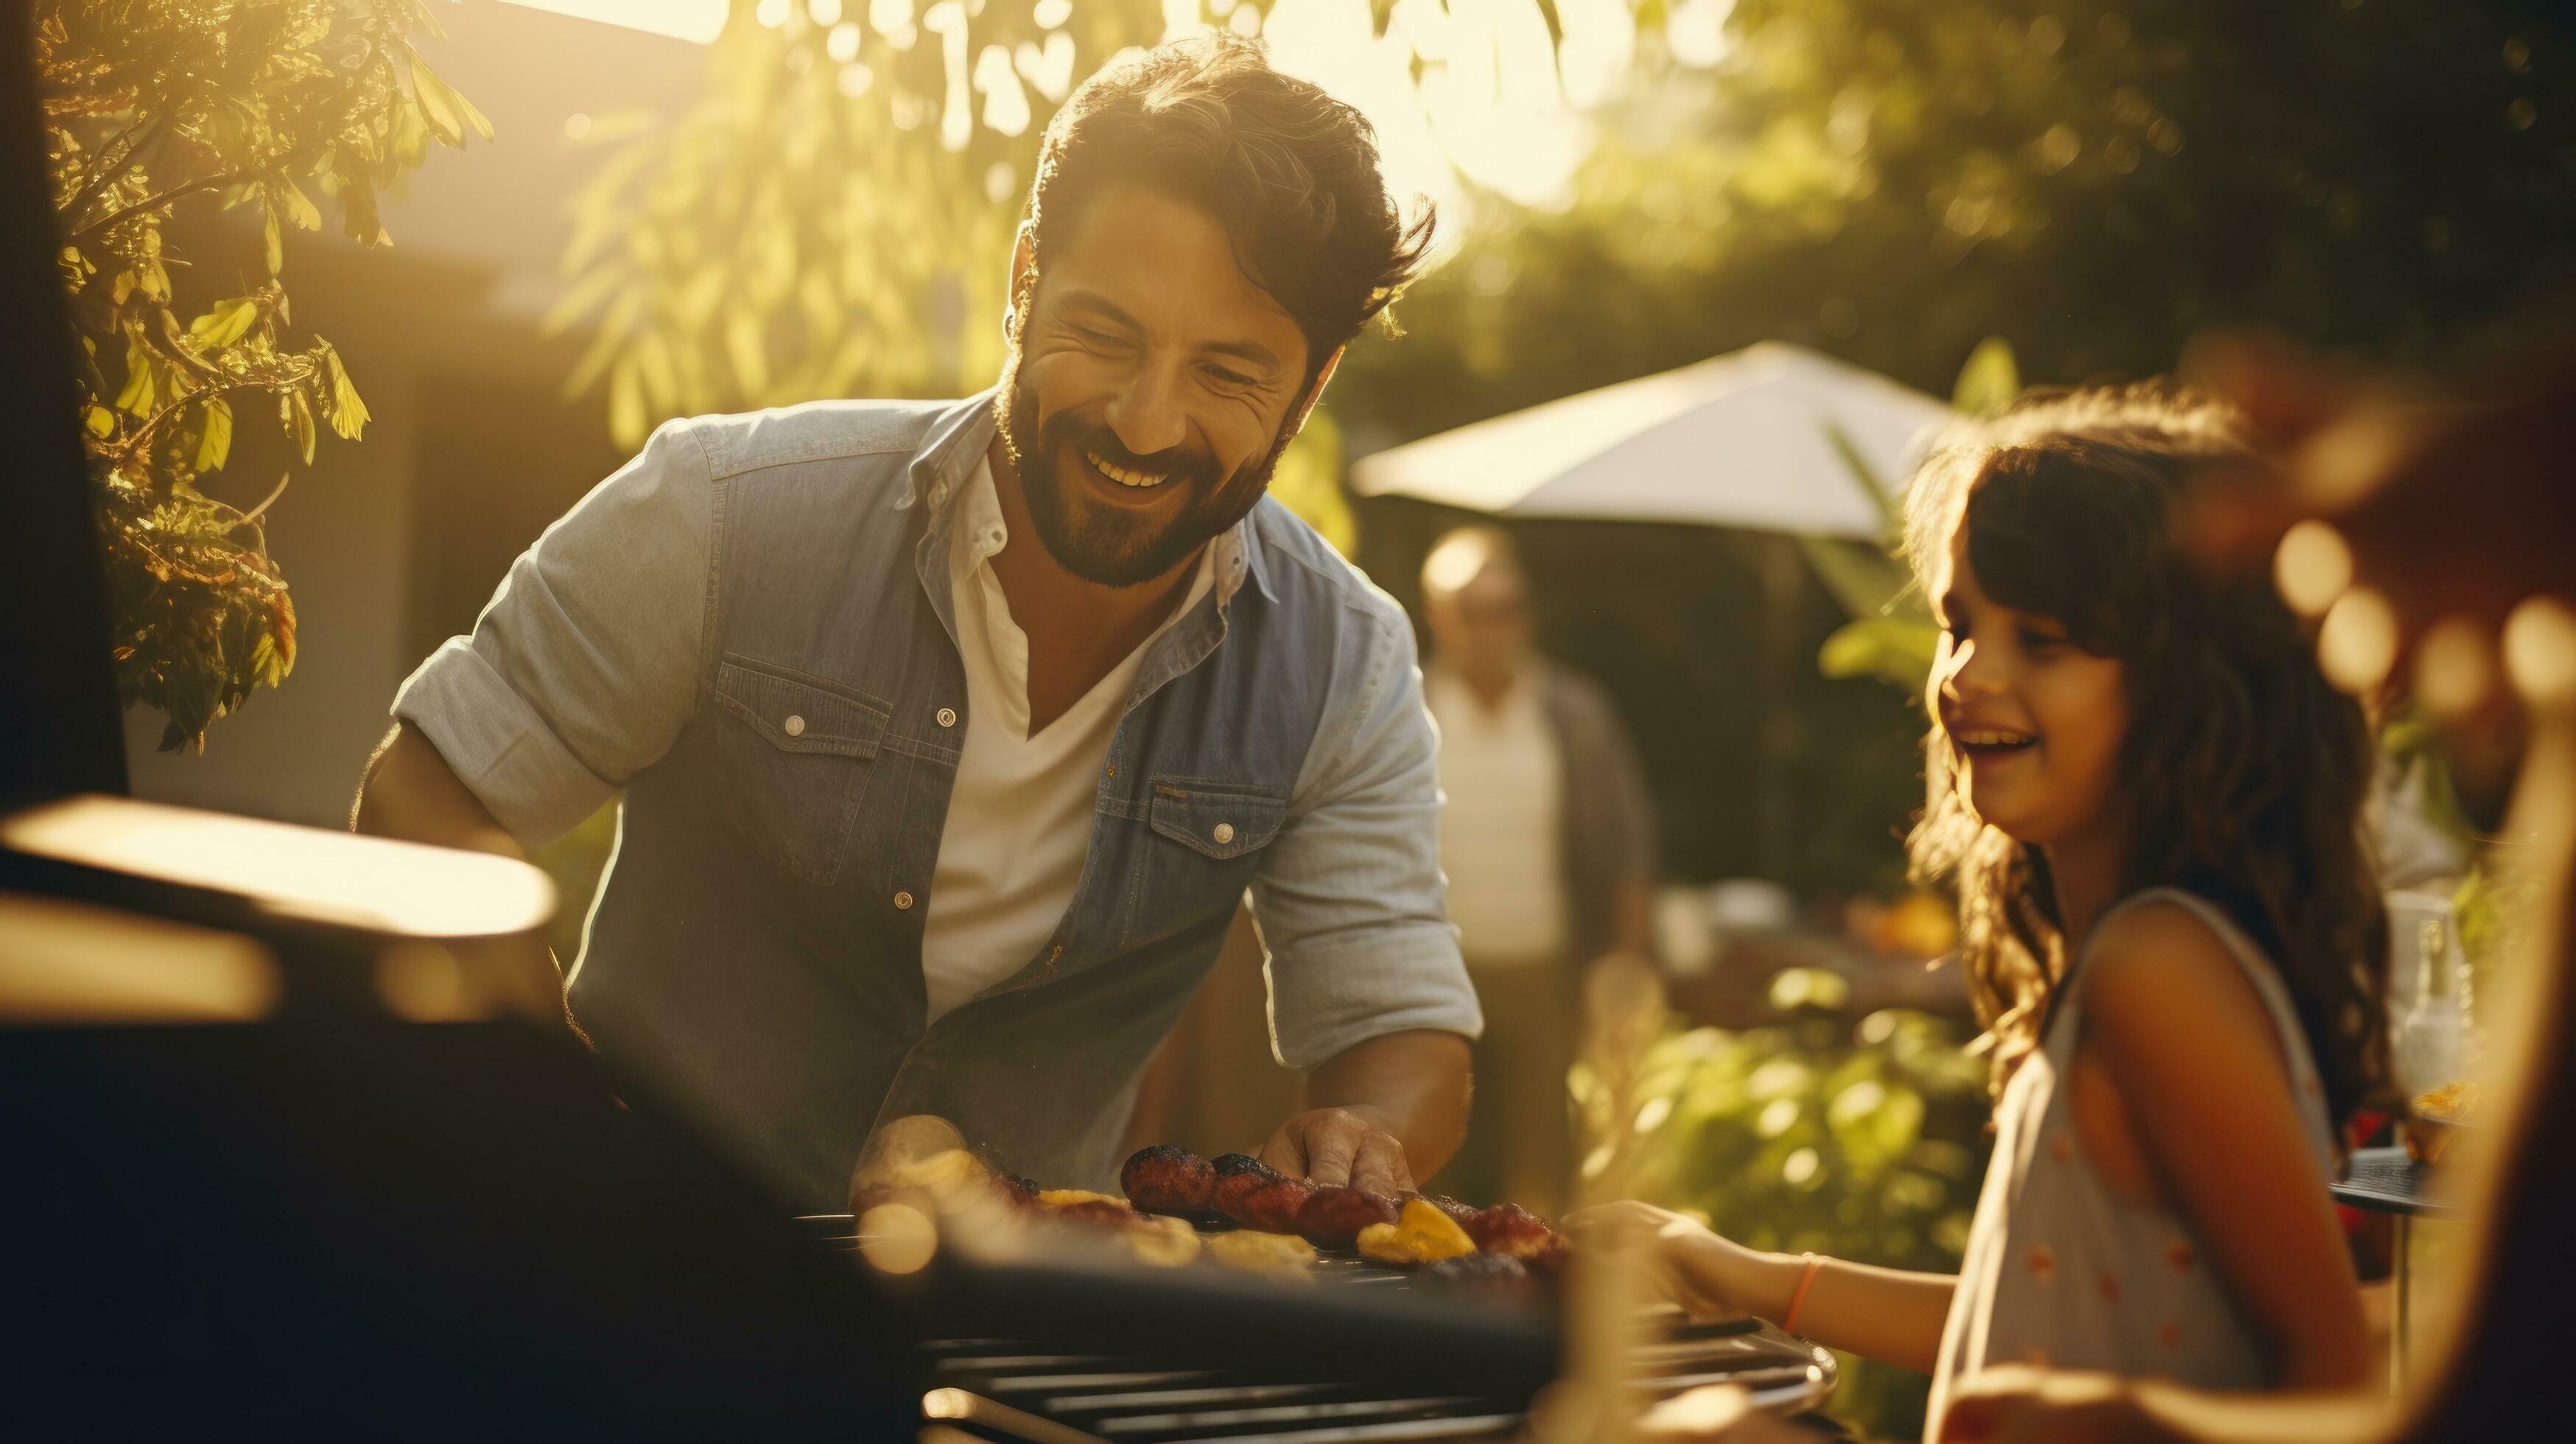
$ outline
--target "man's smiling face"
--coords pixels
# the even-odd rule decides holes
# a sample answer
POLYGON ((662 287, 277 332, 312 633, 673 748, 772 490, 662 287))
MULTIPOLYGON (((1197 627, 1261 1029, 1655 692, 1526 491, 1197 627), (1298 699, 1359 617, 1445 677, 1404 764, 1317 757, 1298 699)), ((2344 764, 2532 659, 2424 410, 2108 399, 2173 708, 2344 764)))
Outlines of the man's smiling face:
POLYGON ((1148 186, 1125 184, 1100 191, 1041 259, 1016 350, 1004 379, 1001 425, 1037 533, 1060 566, 1102 586, 1129 586, 1167 575, 1256 504, 1307 400, 1308 345, 1296 322, 1243 272, 1224 228, 1206 211, 1148 186))

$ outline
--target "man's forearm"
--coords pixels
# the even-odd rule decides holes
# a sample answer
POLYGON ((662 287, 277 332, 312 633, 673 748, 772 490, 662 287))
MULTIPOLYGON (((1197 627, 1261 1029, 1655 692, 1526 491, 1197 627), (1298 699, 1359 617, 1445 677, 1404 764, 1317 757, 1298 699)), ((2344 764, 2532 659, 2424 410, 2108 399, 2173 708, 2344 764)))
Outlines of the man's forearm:
POLYGON ((1466 1040, 1448 1032, 1417 1030, 1384 1035, 1352 1046, 1311 1071, 1306 1084, 1307 1108, 1342 1108, 1360 1114, 1402 1141, 1414 1177, 1429 1178, 1452 1157, 1465 1135, 1472 1057, 1466 1040))
POLYGON ((361 833, 524 858, 524 851, 419 731, 398 724, 370 758, 351 816, 352 829, 361 833))

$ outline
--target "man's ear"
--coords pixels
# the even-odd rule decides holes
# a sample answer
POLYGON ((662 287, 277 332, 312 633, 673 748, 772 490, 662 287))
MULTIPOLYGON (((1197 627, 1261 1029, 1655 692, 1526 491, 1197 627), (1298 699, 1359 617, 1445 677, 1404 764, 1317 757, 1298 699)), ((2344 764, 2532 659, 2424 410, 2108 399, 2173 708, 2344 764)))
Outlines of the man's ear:
POLYGON ((1300 432, 1347 351, 1347 345, 1337 348, 1328 356, 1297 406, 1288 434, 1292 437, 1300 432))
POLYGON ((1033 221, 1024 221, 1017 227, 1006 284, 1006 305, 1003 319, 1006 338, 1016 344, 1025 321, 1024 312, 1034 296, 1036 255, 1033 221))

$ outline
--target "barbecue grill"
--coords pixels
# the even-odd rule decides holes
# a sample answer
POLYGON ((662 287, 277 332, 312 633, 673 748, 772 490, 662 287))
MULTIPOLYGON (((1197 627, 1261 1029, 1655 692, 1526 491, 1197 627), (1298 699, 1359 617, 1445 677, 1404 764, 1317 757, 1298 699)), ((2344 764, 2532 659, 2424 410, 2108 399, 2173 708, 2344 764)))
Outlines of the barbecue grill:
MULTIPOLYGON (((1326 1250, 1310 1290, 1207 1268, 1147 1269, 1061 1259, 996 1265, 948 1255, 911 1286, 920 1324, 925 1416, 982 1438, 1045 1444, 1229 1441, 1233 1444, 1393 1444, 1514 1437, 1527 1425, 1535 1398, 1560 1370, 1564 1339, 1552 1313, 1495 1297, 1423 1287, 1411 1276, 1326 1250)), ((1666 1305, 1652 1310, 1629 1357, 1629 1385, 1642 1405, 1715 1383, 1744 1386, 1758 1407, 1794 1416, 1820 1405, 1837 1380, 1831 1353, 1752 1318, 1693 1321, 1666 1305)), ((801 1221, 832 1249, 855 1254, 860 1242, 849 1214, 812 1216, 801 1221)))

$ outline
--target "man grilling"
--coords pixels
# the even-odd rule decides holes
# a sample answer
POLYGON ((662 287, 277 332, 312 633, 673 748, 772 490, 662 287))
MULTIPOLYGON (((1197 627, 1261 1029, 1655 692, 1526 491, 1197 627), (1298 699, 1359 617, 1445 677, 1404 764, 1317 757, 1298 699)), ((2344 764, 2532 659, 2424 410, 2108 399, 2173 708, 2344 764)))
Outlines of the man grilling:
POLYGON ((873 1127, 904 1114, 942 1115, 1008 1169, 1057 1185, 1106 1185, 1140 1072, 1212 960, 1248 886, 1267 949, 1274 1053, 1308 1074, 1307 1107, 1267 1140, 1263 1161, 1290 1173, 1395 1192, 1444 1162, 1462 1132, 1478 1009, 1442 908, 1434 752, 1403 614, 1264 491, 1348 342, 1417 268, 1431 227, 1399 219, 1358 114, 1219 36, 1157 48, 1083 85, 1050 126, 1008 279, 1010 356, 997 390, 956 403, 837 402, 670 424, 521 556, 468 637, 449 640, 402 686, 355 811, 360 830, 503 851, 546 843, 624 789, 617 847, 568 988, 574 1017, 621 1073, 699 1118, 805 1203, 835 1204, 873 1127))

